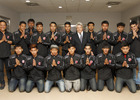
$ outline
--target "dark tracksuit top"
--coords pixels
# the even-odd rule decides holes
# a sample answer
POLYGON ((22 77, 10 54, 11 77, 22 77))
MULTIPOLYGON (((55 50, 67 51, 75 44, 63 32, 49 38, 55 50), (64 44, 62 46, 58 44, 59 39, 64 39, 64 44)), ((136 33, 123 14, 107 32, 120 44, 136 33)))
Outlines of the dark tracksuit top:
POLYGON ((97 55, 97 46, 94 38, 94 40, 92 39, 90 39, 90 35, 92 34, 95 39, 97 34, 97 33, 93 31, 94 32, 90 32, 88 31, 89 38, 91 42, 90 41, 92 48, 92 52, 93 50, 94 55, 97 55))
POLYGON ((15 55, 11 55, 9 58, 8 63, 8 68, 11 69, 12 78, 21 79, 22 78, 26 78, 27 77, 26 74, 25 68, 27 65, 26 64, 27 60, 27 56, 23 54, 19 55, 13 54, 15 55), (19 60, 21 65, 20 66, 16 66, 15 68, 16 62, 16 58, 19 60))
POLYGON ((112 52, 114 55, 120 52, 121 52, 121 45, 123 41, 127 41, 127 33, 123 31, 122 33, 116 32, 112 35, 114 35, 113 47, 114 45, 113 50, 113 52, 112 52), (121 43, 120 40, 118 43, 117 41, 119 36, 121 36, 121 43))
POLYGON ((133 35, 133 34, 132 30, 128 35, 128 39, 127 40, 130 45, 130 51, 135 54, 135 55, 137 58, 140 57, 140 28, 137 33, 138 34, 138 38, 134 37, 136 38, 132 39, 133 35))
MULTIPOLYGON (((26 32, 30 34, 30 29, 28 28, 27 27, 26 32)), ((32 30, 33 33, 37 32, 37 31, 34 27, 32 30)))
MULTIPOLYGON (((113 39, 114 41, 113 37, 113 33, 109 32, 111 31, 106 31, 107 36, 107 40, 103 40, 103 36, 105 32, 103 32, 102 30, 98 32, 96 38, 95 37, 95 42, 97 45, 97 54, 103 53, 102 52, 102 47, 104 43, 108 43, 110 45, 110 49, 112 44, 113 44, 113 39)), ((111 52, 111 49, 110 50, 111 52)))
POLYGON ((54 32, 55 38, 56 40, 54 42, 53 38, 51 41, 51 38, 52 32, 50 31, 46 33, 49 40, 49 43, 50 45, 55 44, 59 46, 60 44, 61 46, 61 34, 58 32, 54 32))
POLYGON ((27 57, 27 65, 25 69, 26 69, 26 70, 29 74, 28 75, 28 79, 31 80, 35 82, 39 80, 44 80, 45 79, 44 74, 45 67, 44 66, 44 58, 41 56, 37 55, 35 58, 32 56, 27 57), (34 58, 36 62, 36 66, 33 66, 33 60, 34 58))
POLYGON ((70 33, 66 33, 66 32, 62 34, 61 40, 62 50, 66 51, 67 53, 68 51, 68 47, 70 43, 68 43, 64 44, 65 39, 66 41, 66 37, 67 35, 69 40, 71 43, 72 37, 73 32, 70 31, 70 33))
POLYGON ((44 57, 46 57, 48 55, 48 51, 47 53, 48 49, 48 44, 49 46, 48 40, 48 36, 47 38, 46 34, 42 33, 44 32, 40 33, 37 32, 33 34, 30 40, 31 44, 36 44, 38 49, 38 55, 40 55, 44 57), (37 43, 39 36, 41 37, 42 41, 42 43, 37 43))
POLYGON ((64 69, 64 64, 63 57, 59 55, 55 56, 50 55, 46 57, 44 61, 45 70, 49 72, 48 73, 47 80, 53 81, 57 81, 61 79, 62 79, 61 71, 65 70, 64 69), (58 66, 54 66, 53 68, 52 63, 53 59, 54 59, 57 65, 58 66))
MULTIPOLYGON (((5 42, 0 43, 0 58, 5 58, 10 56, 11 54, 11 44, 8 43, 4 41, 5 42)), ((12 33, 11 33, 7 31, 5 31, 6 38, 8 41, 12 41, 13 43, 13 37, 12 33)), ((3 34, 0 30, 0 41, 3 37, 3 34)))
POLYGON ((112 68, 113 70, 115 67, 115 58, 113 54, 109 53, 108 55, 104 55, 103 53, 99 54, 98 54, 96 58, 96 66, 98 70, 98 79, 105 80, 109 80, 107 79, 113 78, 112 72, 112 68), (109 63, 109 65, 104 65, 104 62, 106 58, 108 59, 109 63))
POLYGON ((86 79, 90 79, 95 78, 96 72, 95 58, 95 56, 93 55, 88 55, 84 54, 81 56, 83 69, 81 71, 81 78, 86 79), (86 61, 88 57, 89 59, 90 64, 88 65, 86 65, 86 61))
POLYGON ((64 76, 66 80, 73 80, 80 79, 80 69, 82 69, 83 68, 82 63, 82 62, 81 58, 79 54, 74 54, 74 56, 68 55, 65 56, 64 61, 64 65, 65 69, 64 72, 64 76), (70 65, 70 60, 72 56, 74 64, 72 65, 70 65))
POLYGON ((132 79, 133 77, 133 69, 137 67, 138 62, 137 61, 134 54, 130 52, 126 55, 125 55, 121 52, 115 55, 116 59, 116 76, 124 79, 132 79), (123 67, 122 65, 124 61, 126 61, 129 67, 123 67))
POLYGON ((23 49, 23 54, 27 54, 28 56, 29 52, 29 49, 28 45, 30 44, 30 38, 29 33, 25 32, 26 38, 25 40, 24 37, 20 38, 20 37, 22 34, 19 29, 18 31, 14 32, 13 35, 14 44, 17 45, 21 45, 23 49))

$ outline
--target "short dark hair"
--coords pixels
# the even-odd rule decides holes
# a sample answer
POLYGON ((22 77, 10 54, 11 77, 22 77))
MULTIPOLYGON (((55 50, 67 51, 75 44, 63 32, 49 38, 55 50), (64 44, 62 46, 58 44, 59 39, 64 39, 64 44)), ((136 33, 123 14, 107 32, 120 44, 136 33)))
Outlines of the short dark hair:
POLYGON ((51 22, 50 25, 51 27, 51 24, 55 24, 57 26, 56 22, 51 22))
POLYGON ((17 47, 21 47, 23 50, 23 47, 22 46, 18 44, 19 45, 15 45, 14 48, 15 50, 17 47))
POLYGON ((110 25, 108 24, 110 23, 106 20, 102 21, 101 25, 106 24, 110 25))
POLYGON ((24 24, 26 25, 26 22, 24 21, 20 21, 19 25, 24 24))
POLYGON ((89 24, 93 24, 93 26, 95 26, 94 22, 88 22, 87 26, 89 26, 89 24))
POLYGON ((123 41, 121 45, 121 47, 129 46, 128 42, 127 41, 123 41))
POLYGON ((0 23, 3 22, 6 24, 7 27, 7 22, 4 20, 0 20, 0 23))
POLYGON ((110 45, 107 43, 103 43, 102 49, 103 48, 109 48, 110 50, 110 45))
POLYGON ((70 44, 69 43, 68 48, 74 47, 74 48, 76 47, 72 44, 70 44))
POLYGON ((31 18, 29 20, 28 18, 28 23, 31 22, 35 23, 35 20, 31 18))
POLYGON ((131 21, 130 24, 130 26, 134 24, 138 25, 137 24, 137 22, 135 21, 131 21))
POLYGON ((69 22, 65 22, 64 26, 65 25, 67 24, 71 26, 71 23, 69 22))
POLYGON ((117 27, 121 26, 125 27, 125 23, 121 22, 120 21, 117 25, 117 27))
POLYGON ((91 44, 90 43, 86 43, 85 47, 88 46, 90 46, 91 49, 91 44))
POLYGON ((38 22, 37 21, 36 26, 41 25, 43 26, 43 23, 42 22, 38 22))
POLYGON ((32 44, 29 46, 30 50, 33 48, 37 48, 37 45, 36 44, 32 44))

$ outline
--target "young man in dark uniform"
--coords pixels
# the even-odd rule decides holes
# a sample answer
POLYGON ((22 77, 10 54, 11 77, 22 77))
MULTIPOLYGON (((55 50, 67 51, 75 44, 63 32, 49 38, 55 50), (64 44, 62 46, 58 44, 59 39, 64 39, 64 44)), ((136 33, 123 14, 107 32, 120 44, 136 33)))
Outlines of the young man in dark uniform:
POLYGON ((133 69, 136 69, 138 63, 134 54, 130 52, 129 53, 130 48, 128 44, 125 42, 123 42, 122 45, 121 50, 123 51, 117 54, 116 55, 116 92, 120 93, 122 91, 123 85, 125 82, 131 92, 134 93, 136 92, 136 88, 135 81, 133 79, 133 69))
POLYGON ((81 71, 81 91, 84 91, 85 89, 89 90, 90 87, 92 89, 92 91, 96 91, 97 90, 96 81, 96 71, 95 56, 93 55, 91 55, 91 49, 92 51, 91 44, 87 43, 85 46, 84 51, 85 49, 85 55, 84 53, 81 57, 82 59, 82 63, 83 69, 81 71))
POLYGON ((91 43, 92 50, 94 55, 97 55, 97 46, 95 42, 95 39, 97 34, 94 30, 95 24, 92 22, 88 22, 87 27, 88 25, 88 31, 89 39, 91 40, 90 44, 91 43))
POLYGON ((113 52, 112 52, 114 55, 120 52, 121 52, 121 45, 123 41, 127 41, 127 34, 128 33, 124 32, 125 24, 121 22, 117 24, 117 32, 114 33, 114 39, 113 43, 114 47, 113 48, 113 52))
POLYGON ((28 32, 30 36, 31 37, 33 33, 37 32, 38 31, 34 28, 35 24, 35 20, 33 19, 28 19, 28 28, 26 30, 27 34, 28 32))
POLYGON ((15 48, 15 54, 10 56, 9 58, 8 65, 9 69, 11 69, 12 78, 11 78, 8 89, 9 89, 9 92, 14 92, 16 90, 17 86, 19 87, 19 91, 22 92, 24 92, 26 88, 26 83, 27 77, 25 69, 26 67, 27 56, 23 54, 22 55, 23 49, 21 46, 22 45, 16 45, 15 48))
POLYGON ((64 26, 65 24, 65 33, 63 33, 61 38, 62 52, 62 56, 65 56, 68 52, 68 46, 70 43, 72 39, 72 35, 73 33, 71 31, 71 23, 69 22, 65 22, 64 26))
POLYGON ((45 58, 44 63, 45 69, 47 70, 48 74, 47 79, 45 83, 45 91, 46 93, 50 92, 51 89, 54 84, 56 83, 58 87, 60 92, 64 92, 65 91, 64 80, 63 82, 61 71, 65 70, 64 69, 64 64, 63 57, 58 54, 58 48, 59 50, 58 46, 53 44, 52 46, 51 44, 50 50, 51 54, 45 58))
POLYGON ((11 33, 6 30, 7 26, 7 24, 4 20, 0 20, 0 91, 2 88, 3 90, 5 86, 4 75, 4 65, 5 65, 7 77, 8 79, 8 84, 11 76, 10 74, 11 74, 9 70, 8 69, 8 59, 11 54, 11 45, 13 42, 13 38, 12 33, 11 33))
POLYGON ((109 26, 109 22, 108 21, 104 21, 101 23, 102 29, 103 30, 100 30, 97 34, 97 35, 95 39, 96 44, 97 42, 97 54, 103 53, 102 52, 102 47, 104 43, 108 43, 110 47, 110 51, 108 52, 111 52, 111 46, 113 43, 114 38, 113 40, 113 34, 108 30, 109 26))
POLYGON ((96 66, 98 70, 98 90, 101 91, 104 89, 104 86, 105 82, 109 91, 113 91, 114 89, 114 77, 112 73, 112 69, 116 68, 115 67, 115 59, 114 54, 113 56, 110 52, 109 54, 110 47, 108 43, 104 43, 102 46, 103 53, 98 54, 96 58, 96 66))
POLYGON ((79 92, 80 90, 80 69, 81 69, 83 68, 82 63, 81 57, 80 55, 75 53, 76 48, 71 44, 70 44, 68 48, 69 54, 70 55, 66 55, 64 59, 64 65, 65 69, 64 71, 65 83, 65 87, 67 92, 70 92, 72 89, 73 88, 75 92, 79 92))
POLYGON ((30 43, 30 38, 29 34, 25 31, 26 27, 26 22, 22 21, 19 23, 19 27, 18 31, 14 32, 13 35, 13 41, 15 45, 21 45, 23 48, 23 54, 29 55, 29 51, 28 46, 30 43))
POLYGON ((28 80, 26 86, 26 92, 28 92, 28 93, 32 91, 33 88, 36 84, 39 93, 43 92, 44 90, 44 81, 45 77, 44 76, 44 72, 43 72, 45 68, 44 65, 44 58, 41 56, 37 54, 38 50, 35 44, 31 44, 33 45, 30 45, 30 51, 32 55, 33 56, 29 56, 27 59, 27 65, 26 72, 27 70, 29 74, 28 75, 28 80))
POLYGON ((43 33, 43 23, 41 22, 37 22, 36 25, 37 32, 35 32, 32 36, 30 42, 31 40, 31 44, 36 44, 38 49, 38 55, 45 57, 48 55, 48 51, 47 53, 48 49, 48 44, 49 46, 48 37, 47 38, 46 34, 43 33))

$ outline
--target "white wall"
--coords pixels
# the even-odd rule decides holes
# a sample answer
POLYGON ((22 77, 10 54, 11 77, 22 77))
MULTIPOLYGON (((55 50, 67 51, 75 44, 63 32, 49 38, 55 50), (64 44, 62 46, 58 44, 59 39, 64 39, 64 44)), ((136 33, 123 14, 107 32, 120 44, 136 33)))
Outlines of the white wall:
POLYGON ((5 17, 10 18, 10 30, 8 31, 12 32, 16 30, 17 30, 19 21, 20 19, 19 13, 16 12, 6 7, 0 5, 0 16, 4 16, 5 17))
POLYGON ((122 20, 126 25, 126 29, 125 27, 126 32, 129 32, 130 30, 130 25, 129 27, 130 22, 130 18, 135 17, 140 15, 140 5, 136 5, 138 6, 135 6, 126 10, 127 11, 122 12, 122 20))
POLYGON ((95 27, 95 31, 99 31, 101 28, 101 22, 106 19, 107 20, 110 22, 110 26, 109 30, 113 32, 116 31, 116 24, 121 21, 121 13, 30 13, 32 14, 28 13, 21 13, 20 16, 20 20, 22 20, 26 21, 30 18, 33 18, 37 21, 35 22, 39 21, 43 22, 44 26, 44 32, 49 31, 49 23, 52 21, 56 21, 58 25, 59 24, 64 24, 66 20, 66 16, 72 16, 72 22, 70 23, 75 24, 79 21, 80 21, 84 24, 86 24, 90 21, 91 21, 95 22, 96 26, 95 27))

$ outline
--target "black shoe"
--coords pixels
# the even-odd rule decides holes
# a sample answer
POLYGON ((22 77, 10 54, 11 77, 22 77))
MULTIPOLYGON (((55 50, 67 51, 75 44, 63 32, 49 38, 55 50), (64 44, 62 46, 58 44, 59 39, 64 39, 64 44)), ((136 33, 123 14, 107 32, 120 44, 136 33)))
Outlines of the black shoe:
POLYGON ((0 82, 0 90, 3 90, 5 86, 5 84, 1 84, 0 82))
POLYGON ((138 84, 136 84, 136 89, 139 90, 140 90, 140 85, 138 84))

